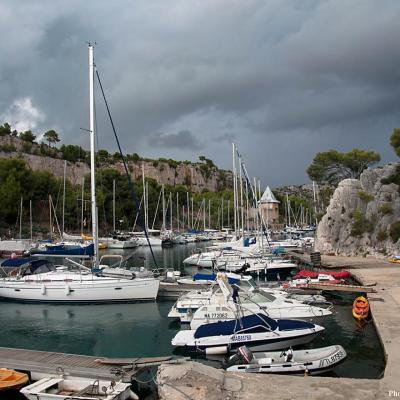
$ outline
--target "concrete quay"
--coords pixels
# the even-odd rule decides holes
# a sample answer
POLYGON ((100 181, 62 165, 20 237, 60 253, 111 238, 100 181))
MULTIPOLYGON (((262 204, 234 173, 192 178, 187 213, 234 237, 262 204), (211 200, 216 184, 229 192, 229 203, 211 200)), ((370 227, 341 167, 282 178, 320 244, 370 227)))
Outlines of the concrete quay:
POLYGON ((376 293, 368 295, 374 323, 384 351, 386 360, 386 368, 382 379, 358 379, 323 377, 297 377, 281 375, 258 375, 231 373, 194 362, 189 362, 178 366, 166 365, 160 366, 157 376, 158 388, 160 399, 226 400, 241 399, 251 400, 267 399, 282 400, 307 399, 314 400, 339 399, 343 400, 350 399, 364 400, 375 399, 391 399, 400 398, 400 265, 392 264, 383 260, 370 257, 343 257, 327 256, 322 259, 325 268, 347 268, 361 285, 375 284, 376 293))

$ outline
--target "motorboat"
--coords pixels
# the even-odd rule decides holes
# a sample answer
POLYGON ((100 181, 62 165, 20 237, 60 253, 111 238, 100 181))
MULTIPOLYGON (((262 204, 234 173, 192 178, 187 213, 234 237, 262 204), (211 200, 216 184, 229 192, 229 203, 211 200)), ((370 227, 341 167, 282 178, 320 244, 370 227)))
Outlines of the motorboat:
POLYGON ((131 384, 121 382, 97 380, 92 380, 80 378, 72 379, 67 379, 63 377, 47 377, 21 389, 20 392, 29 400, 68 400, 72 399, 81 400, 117 400, 138 399, 138 397, 130 388, 131 384))
POLYGON ((236 354, 230 357, 225 365, 226 370, 230 372, 279 374, 316 375, 324 373, 331 370, 344 361, 347 356, 346 352, 342 346, 338 345, 328 346, 329 347, 303 350, 292 350, 291 348, 276 352, 252 352, 245 346, 239 348, 236 354))
POLYGON ((308 284, 318 284, 329 285, 342 284, 344 280, 340 279, 335 279, 332 275, 320 274, 315 278, 307 277, 294 279, 284 283, 280 286, 284 289, 307 288, 308 284))
POLYGON ((266 316, 265 314, 255 314, 232 320, 212 323, 199 326, 196 330, 182 330, 178 332, 172 340, 171 344, 176 347, 182 347, 189 351, 199 351, 208 354, 223 354, 234 351, 239 347, 246 345, 252 350, 257 351, 266 351, 282 349, 311 342, 315 338, 324 331, 323 327, 312 323, 298 320, 292 320, 282 319, 276 320, 266 316))
POLYGON ((171 318, 179 318, 182 323, 190 323, 192 330, 203 324, 224 320, 234 319, 238 311, 245 315, 257 312, 264 313, 273 318, 302 319, 314 319, 331 315, 332 313, 330 309, 306 304, 294 299, 288 299, 287 294, 281 291, 272 289, 259 289, 249 284, 250 279, 242 279, 237 287, 238 293, 238 299, 233 300, 233 291, 225 274, 218 274, 221 276, 217 280, 218 285, 215 285, 208 290, 202 290, 192 291, 181 296, 178 300, 172 307, 168 315, 171 318), (237 303, 239 298, 240 304, 237 303))

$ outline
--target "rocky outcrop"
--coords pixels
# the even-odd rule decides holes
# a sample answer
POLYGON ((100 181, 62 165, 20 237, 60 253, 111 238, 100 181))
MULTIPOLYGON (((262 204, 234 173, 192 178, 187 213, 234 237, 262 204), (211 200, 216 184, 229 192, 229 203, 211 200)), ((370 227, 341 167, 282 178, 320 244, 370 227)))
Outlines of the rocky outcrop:
MULTIPOLYGON (((224 171, 214 167, 208 167, 204 168, 204 164, 196 163, 175 163, 171 165, 167 162, 155 161, 128 161, 128 167, 134 180, 141 180, 142 174, 142 165, 143 165, 145 177, 154 179, 159 184, 174 185, 185 185, 193 192, 200 192, 205 189, 212 192, 215 192, 232 184, 232 176, 230 171, 224 171)), ((47 171, 58 177, 63 177, 64 169, 64 160, 58 158, 54 158, 31 154, 20 151, 5 152, 0 150, 0 158, 11 158, 16 157, 24 160, 31 169, 35 171, 47 171)), ((90 173, 89 166, 83 162, 67 162, 66 175, 67 179, 73 184, 81 184, 83 178, 90 173)), ((107 164, 101 168, 107 168, 116 169, 124 174, 124 168, 122 162, 115 162, 117 163, 107 164)))
POLYGON ((353 179, 347 179, 340 182, 332 197, 326 212, 318 226, 315 244, 316 250, 326 253, 331 253, 347 255, 363 255, 370 254, 379 255, 398 254, 400 249, 400 239, 394 244, 391 234, 394 225, 400 221, 400 187, 393 183, 387 183, 388 178, 396 174, 398 164, 389 164, 383 167, 365 170, 359 180, 353 179))

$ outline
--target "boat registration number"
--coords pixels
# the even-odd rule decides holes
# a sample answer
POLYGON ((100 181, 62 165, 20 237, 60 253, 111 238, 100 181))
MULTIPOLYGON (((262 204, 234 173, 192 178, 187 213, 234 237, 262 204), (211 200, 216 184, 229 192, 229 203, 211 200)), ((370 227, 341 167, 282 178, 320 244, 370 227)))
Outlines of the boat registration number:
POLYGON ((343 351, 339 350, 339 351, 330 357, 322 359, 320 362, 319 368, 324 366, 329 365, 336 363, 345 357, 343 351))
POLYGON ((228 317, 228 313, 206 313, 205 316, 205 318, 214 319, 227 319, 228 317))
POLYGON ((232 336, 232 341, 236 342, 243 341, 250 341, 251 339, 251 335, 247 334, 245 335, 236 335, 232 336))

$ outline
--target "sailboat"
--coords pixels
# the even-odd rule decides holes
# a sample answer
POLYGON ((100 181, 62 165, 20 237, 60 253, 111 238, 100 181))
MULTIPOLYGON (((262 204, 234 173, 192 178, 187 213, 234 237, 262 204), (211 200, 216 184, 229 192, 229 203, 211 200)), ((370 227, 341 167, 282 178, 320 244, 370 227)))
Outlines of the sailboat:
POLYGON ((53 270, 46 272, 29 275, 23 275, 5 278, 0 281, 0 297, 20 301, 67 303, 125 302, 130 301, 156 299, 160 282, 152 276, 142 276, 133 272, 128 279, 103 272, 99 261, 98 242, 98 232, 96 198, 95 175, 94 88, 94 50, 93 45, 89 43, 89 81, 90 103, 90 142, 91 164, 91 193, 92 215, 92 230, 94 246, 94 261, 91 268, 85 266, 71 259, 66 259, 70 265, 56 266, 53 270))

